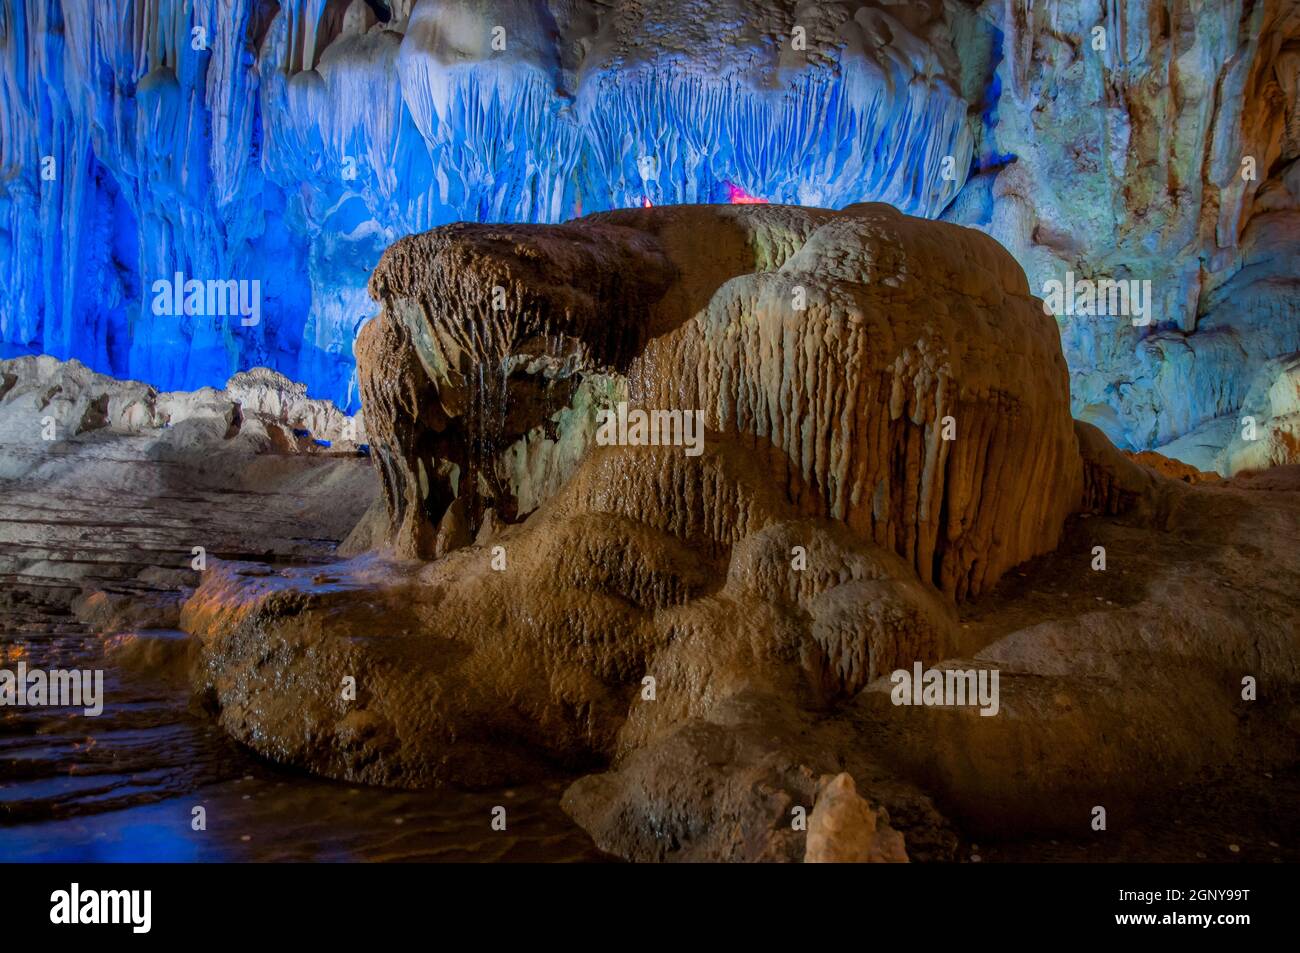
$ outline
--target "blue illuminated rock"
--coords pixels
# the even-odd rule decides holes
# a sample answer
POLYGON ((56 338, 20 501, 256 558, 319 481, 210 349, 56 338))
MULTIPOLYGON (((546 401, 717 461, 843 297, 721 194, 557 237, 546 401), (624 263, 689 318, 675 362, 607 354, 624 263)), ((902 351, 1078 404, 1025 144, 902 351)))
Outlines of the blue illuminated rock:
POLYGON ((593 211, 647 204, 727 201, 736 196, 837 207, 866 199, 885 200, 908 212, 935 216, 964 178, 972 142, 951 56, 920 39, 927 17, 833 3, 800 14, 747 0, 710 4, 538 4, 516 0, 368 4, 285 3, 277 14, 240 0, 140 3, 35 0, 1 16, 0 103, 6 133, 0 185, 0 336, 6 353, 40 352, 79 359, 98 370, 167 387, 218 385, 239 369, 265 364, 308 384, 312 394, 356 407, 352 346, 359 325, 374 313, 364 283, 382 251, 398 237, 457 220, 555 222, 593 211), (178 271, 201 280, 257 280, 264 320, 247 327, 218 314, 157 314, 148 306, 151 284, 178 271), (943 156, 954 157, 949 181, 934 174, 943 156))
POLYGON ((221 385, 234 371, 268 365, 349 410, 358 406, 353 341, 375 309, 364 286, 382 251, 399 238, 457 220, 556 223, 596 211, 661 204, 766 201, 834 208, 871 200, 981 228, 1012 250, 1036 292, 1071 271, 1081 278, 1151 281, 1150 323, 1068 313, 1059 320, 1075 411, 1126 449, 1166 445, 1237 411, 1264 362, 1300 348, 1295 261, 1300 246, 1299 19, 1292 4, 1150 6, 1143 0, 1046 6, 1018 0, 977 4, 798 3, 793 0, 390 0, 291 0, 275 5, 242 0, 27 0, 0 12, 0 356, 43 352, 166 389, 221 385), (258 281, 262 320, 246 325, 220 314, 154 312, 151 285, 178 272, 195 279, 258 281))

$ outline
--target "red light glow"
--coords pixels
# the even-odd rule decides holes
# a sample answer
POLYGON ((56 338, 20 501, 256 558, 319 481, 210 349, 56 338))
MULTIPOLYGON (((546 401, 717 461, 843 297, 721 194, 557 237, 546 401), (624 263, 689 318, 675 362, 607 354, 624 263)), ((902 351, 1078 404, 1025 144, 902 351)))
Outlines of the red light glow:
POLYGON ((729 196, 729 202, 732 204, 768 204, 768 200, 764 198, 753 196, 740 187, 728 181, 727 185, 729 196))

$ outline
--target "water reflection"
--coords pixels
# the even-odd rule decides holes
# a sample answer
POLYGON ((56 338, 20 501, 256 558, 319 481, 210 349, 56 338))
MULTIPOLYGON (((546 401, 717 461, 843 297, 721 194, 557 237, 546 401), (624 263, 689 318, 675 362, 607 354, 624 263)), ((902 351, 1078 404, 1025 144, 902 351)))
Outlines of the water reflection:
MULTIPOLYGON (((568 861, 604 859, 558 807, 563 781, 498 792, 391 791, 324 781, 266 764, 230 740, 203 713, 193 710, 185 683, 156 673, 121 670, 102 652, 101 643, 86 631, 5 632, 0 624, 1 658, 47 667, 105 667, 105 711, 99 718, 85 718, 74 708, 0 708, 0 861, 118 862, 327 861, 568 861), (508 831, 492 831, 490 811, 497 804, 508 807, 508 831), (195 807, 204 808, 206 829, 195 830, 195 807)), ((140 636, 176 642, 178 634, 158 632, 140 636)))
POLYGON ((390 861, 527 862, 605 860, 556 807, 563 783, 485 794, 457 792, 398 792, 355 787, 303 778, 277 781, 273 775, 207 786, 188 795, 105 813, 0 828, 0 853, 5 861, 294 862, 390 861), (489 825, 491 805, 507 805, 510 826, 506 832, 493 832, 489 825), (207 830, 193 830, 193 808, 205 807, 207 830))

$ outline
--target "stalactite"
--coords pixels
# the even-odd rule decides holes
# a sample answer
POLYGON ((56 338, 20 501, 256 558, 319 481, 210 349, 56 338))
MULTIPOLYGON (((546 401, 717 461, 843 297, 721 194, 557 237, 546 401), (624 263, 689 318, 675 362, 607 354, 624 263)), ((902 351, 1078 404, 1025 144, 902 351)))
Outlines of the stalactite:
POLYGON ((433 2, 387 4, 384 23, 364 0, 285 0, 276 7, 250 0, 31 0, 4 14, 7 43, 0 52, 0 254, 0 336, 5 352, 44 351, 169 388, 219 384, 238 368, 267 363, 309 384, 313 393, 356 406, 352 345, 358 325, 374 312, 363 287, 382 249, 400 236, 456 220, 560 222, 581 212, 651 204, 727 201, 732 188, 767 201, 833 205, 878 198, 919 214, 936 215, 944 201, 935 170, 947 154, 963 176, 972 151, 965 106, 922 43, 893 22, 895 41, 914 45, 906 55, 864 39, 770 78, 781 49, 760 37, 746 40, 759 67, 749 75, 726 63, 685 63, 671 52, 669 31, 648 38, 648 59, 629 71, 609 41, 593 35, 595 50, 579 70, 566 63, 540 6, 504 0, 474 8, 433 2), (252 328, 197 315, 154 315, 149 308, 149 285, 179 272, 190 278, 259 280, 265 322, 252 328), (509 24, 507 50, 491 49, 494 25, 509 24), (104 255, 102 236, 131 232, 114 254, 104 255), (53 154, 59 176, 43 183, 39 161, 53 154))

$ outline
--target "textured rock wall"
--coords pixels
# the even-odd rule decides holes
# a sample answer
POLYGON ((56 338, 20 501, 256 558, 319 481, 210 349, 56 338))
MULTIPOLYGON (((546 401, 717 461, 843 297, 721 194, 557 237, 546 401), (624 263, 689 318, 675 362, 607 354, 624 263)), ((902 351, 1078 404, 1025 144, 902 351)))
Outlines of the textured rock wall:
POLYGON ((980 591, 1012 565, 1054 546, 1064 518, 1078 502, 1082 481, 1058 339, 1010 255, 976 231, 904 216, 886 205, 862 205, 838 213, 778 206, 686 207, 612 212, 556 227, 451 226, 400 242, 383 257, 371 285, 384 311, 362 337, 362 378, 373 443, 382 464, 394 540, 403 553, 432 556, 455 518, 477 531, 488 509, 511 523, 527 515, 520 488, 550 481, 570 506, 619 513, 683 538, 728 547, 760 527, 744 488, 756 486, 810 514, 840 520, 859 536, 901 554, 925 580, 960 598, 980 591), (734 437, 737 451, 695 460, 679 447, 641 447, 638 455, 605 454, 568 485, 563 480, 595 437, 597 413, 625 402, 634 410, 701 413, 707 441, 734 437), (757 468, 763 479, 739 480, 735 474, 757 468))
MULTIPOLYGON (((120 380, 96 373, 77 362, 60 362, 48 356, 0 360, 0 400, 7 412, 0 428, 0 438, 16 444, 48 444, 101 431, 119 436, 145 435, 168 429, 184 430, 183 424, 215 442, 230 441, 242 452, 317 453, 356 454, 366 446, 367 436, 362 418, 345 415, 331 403, 306 397, 304 386, 264 367, 234 374, 223 389, 205 388, 195 392, 161 392, 142 382, 120 380)), ((0 468, 0 477, 14 477, 25 461, 17 455, 0 468)))
POLYGON ((976 151, 998 162, 975 175, 945 217, 982 226, 1013 252, 1039 294, 1048 280, 1111 278, 1151 281, 1150 324, 1135 327, 1130 318, 1069 313, 1059 317, 1076 415, 1099 426, 1122 449, 1157 447, 1237 410, 1262 362, 1300 347, 1296 254, 1300 249, 1296 40, 1300 39, 1300 6, 1293 2, 1035 2, 1006 0, 996 17, 1003 34, 1000 59, 995 56, 996 98, 976 151))
POLYGON ((1046 0, 797 3, 793 0, 619 0, 615 2, 252 0, 27 0, 0 12, 0 356, 41 351, 164 388, 218 386, 237 370, 266 364, 349 409, 358 402, 352 350, 360 325, 375 312, 364 286, 382 251, 400 237, 453 221, 558 222, 599 210, 662 204, 761 200, 838 208, 869 200, 977 226, 1004 243, 1027 272, 1033 292, 1073 271, 1078 278, 1151 281, 1150 323, 1068 314, 1059 319, 1076 412, 1125 449, 1154 448, 1194 433, 1216 453, 1263 362, 1300 349, 1295 278, 1300 235, 1299 5, 1293 0, 1046 0), (153 280, 185 277, 260 280, 264 318, 253 327, 207 315, 155 315, 149 306, 153 280))
POLYGON ((380 4, 335 0, 31 0, 0 11, 0 339, 8 351, 42 351, 171 388, 218 384, 239 368, 267 363, 346 407, 356 403, 351 350, 358 327, 371 314, 365 281, 383 249, 400 237, 458 220, 558 222, 585 212, 651 203, 722 202, 742 196, 831 206, 878 198, 913 212, 937 214, 953 186, 923 171, 951 153, 959 183, 969 163, 971 136, 950 50, 923 39, 944 14, 834 2, 801 9, 802 49, 792 49, 793 5, 733 0, 712 3, 410 0, 380 4), (151 282, 179 271, 192 278, 261 280, 266 320, 252 328, 203 316, 154 315, 149 307, 151 282), (52 159, 53 178, 42 178, 45 157, 52 159))

